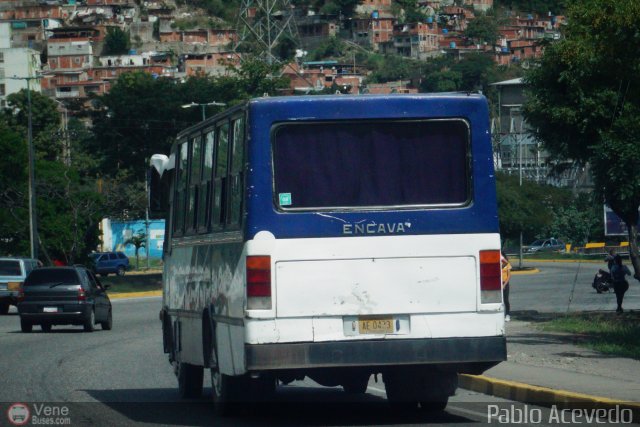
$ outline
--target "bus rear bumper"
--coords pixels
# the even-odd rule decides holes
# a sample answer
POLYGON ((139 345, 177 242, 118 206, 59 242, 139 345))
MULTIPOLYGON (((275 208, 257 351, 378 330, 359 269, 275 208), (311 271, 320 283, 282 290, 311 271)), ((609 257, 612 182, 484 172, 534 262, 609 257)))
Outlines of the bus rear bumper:
POLYGON ((404 339, 370 340, 296 343, 262 344, 245 344, 246 368, 250 371, 256 371, 290 369, 305 369, 339 367, 391 366, 432 364, 453 365, 486 366, 483 370, 507 359, 506 348, 506 338, 502 336, 491 336, 487 337, 471 337, 404 339))

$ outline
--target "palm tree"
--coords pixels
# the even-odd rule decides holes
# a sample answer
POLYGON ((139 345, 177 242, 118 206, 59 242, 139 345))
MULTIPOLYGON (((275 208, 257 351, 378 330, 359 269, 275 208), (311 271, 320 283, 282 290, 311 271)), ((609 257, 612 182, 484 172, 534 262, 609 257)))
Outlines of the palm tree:
POLYGON ((136 269, 139 270, 139 248, 146 248, 146 233, 142 232, 142 231, 137 234, 131 237, 125 241, 125 246, 130 244, 134 245, 135 249, 136 263, 136 269))

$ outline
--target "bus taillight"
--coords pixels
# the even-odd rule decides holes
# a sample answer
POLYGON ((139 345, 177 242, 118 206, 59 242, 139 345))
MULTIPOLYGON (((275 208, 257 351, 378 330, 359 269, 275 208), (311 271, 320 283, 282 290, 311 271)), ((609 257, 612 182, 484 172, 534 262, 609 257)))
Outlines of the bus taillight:
POLYGON ((484 250, 480 252, 480 277, 481 299, 481 303, 499 303, 502 301, 501 288, 502 287, 501 280, 500 250, 484 250))
POLYGON ((246 261, 247 298, 247 309, 271 309, 272 305, 271 294, 271 261, 270 256, 247 256, 246 261))

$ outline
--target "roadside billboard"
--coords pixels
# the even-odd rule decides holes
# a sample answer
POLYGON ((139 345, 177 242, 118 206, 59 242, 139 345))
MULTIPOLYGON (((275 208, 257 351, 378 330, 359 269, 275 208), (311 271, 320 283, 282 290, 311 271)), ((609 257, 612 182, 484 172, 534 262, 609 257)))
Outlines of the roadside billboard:
MULTIPOLYGON (((135 255, 135 246, 132 244, 125 245, 126 241, 135 235, 142 234, 146 234, 147 226, 145 220, 124 221, 105 219, 101 222, 102 240, 102 245, 101 250, 106 251, 121 251, 131 257, 135 255)), ((165 234, 165 220, 149 220, 148 224, 149 236, 149 258, 161 258, 165 234)), ((146 248, 141 248, 138 254, 142 257, 146 257, 147 253, 146 248)))

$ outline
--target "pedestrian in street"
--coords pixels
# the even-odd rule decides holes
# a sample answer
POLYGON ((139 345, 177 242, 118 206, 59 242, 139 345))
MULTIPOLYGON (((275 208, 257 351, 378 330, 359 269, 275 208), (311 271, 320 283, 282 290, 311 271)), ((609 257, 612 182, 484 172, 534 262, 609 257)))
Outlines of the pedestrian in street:
POLYGON ((608 255, 605 258, 605 262, 607 262, 609 273, 611 273, 612 266, 613 266, 616 254, 616 252, 614 248, 611 248, 609 251, 608 255))
POLYGON ((501 251, 501 258, 502 280, 502 287, 503 299, 505 307, 505 321, 508 322, 510 321, 510 313, 509 290, 509 286, 511 274, 512 267, 509 261, 507 256, 501 251))
POLYGON ((622 258, 618 253, 614 258, 614 262, 611 268, 611 272, 613 283, 614 291, 616 295, 617 307, 616 312, 619 314, 623 313, 622 302, 625 294, 629 287, 629 284, 626 279, 627 275, 631 276, 631 273, 627 266, 622 264, 622 258))

